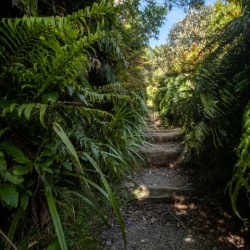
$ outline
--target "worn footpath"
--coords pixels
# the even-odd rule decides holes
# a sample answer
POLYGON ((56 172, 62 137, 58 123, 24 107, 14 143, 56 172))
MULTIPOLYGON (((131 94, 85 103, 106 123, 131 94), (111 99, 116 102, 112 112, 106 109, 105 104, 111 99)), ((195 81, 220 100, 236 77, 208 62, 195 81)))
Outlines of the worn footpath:
MULTIPOLYGON (((190 174, 189 170, 182 166, 179 160, 184 147, 181 145, 182 131, 179 129, 163 130, 159 125, 159 121, 155 121, 144 133, 150 143, 143 150, 147 156, 148 161, 146 166, 124 180, 123 187, 123 199, 129 201, 121 208, 125 223, 127 235, 127 250, 187 250, 191 249, 195 250, 244 249, 250 249, 247 240, 239 231, 239 227, 235 225, 235 220, 224 208, 222 204, 200 192, 190 179, 190 174)), ((111 228, 101 234, 103 249, 117 250, 121 250, 125 249, 123 238, 115 218, 111 216, 110 219, 111 228)))

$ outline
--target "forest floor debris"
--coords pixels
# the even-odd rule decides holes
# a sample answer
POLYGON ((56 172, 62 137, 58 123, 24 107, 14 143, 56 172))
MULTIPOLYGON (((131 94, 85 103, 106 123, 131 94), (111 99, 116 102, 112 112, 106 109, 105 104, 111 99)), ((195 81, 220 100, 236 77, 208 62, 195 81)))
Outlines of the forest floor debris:
MULTIPOLYGON (((250 249, 250 241, 249 232, 245 231, 243 227, 241 229, 240 223, 222 203, 218 198, 219 194, 215 194, 213 197, 209 194, 203 194, 200 190, 192 195, 183 195, 172 197, 172 199, 142 200, 130 200, 131 202, 124 203, 122 208, 127 234, 127 250, 170 250, 174 249, 183 250, 216 250, 239 249, 246 250, 250 249)), ((101 234, 101 240, 103 245, 103 249, 117 250, 121 250, 125 249, 121 233, 118 224, 112 214, 109 219, 112 227, 101 234)), ((147 168, 140 171, 135 174, 135 181, 139 175, 143 176, 151 175, 150 181, 153 182, 153 175, 148 172, 158 170, 147 168)), ((184 180, 189 176, 186 168, 180 166, 176 174, 177 180, 181 175, 184 180)))

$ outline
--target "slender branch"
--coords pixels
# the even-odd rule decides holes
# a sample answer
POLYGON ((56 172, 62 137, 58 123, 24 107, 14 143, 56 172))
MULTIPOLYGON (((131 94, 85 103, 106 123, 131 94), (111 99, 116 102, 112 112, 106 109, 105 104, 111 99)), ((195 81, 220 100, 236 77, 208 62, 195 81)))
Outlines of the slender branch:
POLYGON ((180 223, 184 230, 187 230, 185 226, 181 220, 171 212, 169 210, 170 215, 173 217, 180 223))
POLYGON ((14 250, 17 250, 17 248, 8 237, 0 228, 0 234, 4 237, 6 241, 8 241, 11 246, 12 246, 14 250))

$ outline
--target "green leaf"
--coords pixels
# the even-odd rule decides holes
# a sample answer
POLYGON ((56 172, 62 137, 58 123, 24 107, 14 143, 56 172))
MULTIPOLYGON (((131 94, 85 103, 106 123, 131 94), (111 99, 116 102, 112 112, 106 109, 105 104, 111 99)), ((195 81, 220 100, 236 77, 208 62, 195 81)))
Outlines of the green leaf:
POLYGON ((64 168, 66 168, 68 170, 72 170, 72 162, 71 162, 68 160, 66 160, 63 164, 64 168))
POLYGON ((60 246, 58 239, 55 239, 51 241, 47 248, 47 250, 60 250, 61 249, 60 246))
POLYGON ((1 150, 0 152, 0 171, 5 171, 7 168, 7 164, 5 160, 4 154, 1 150))
POLYGON ((19 176, 20 175, 24 175, 30 172, 31 170, 31 166, 15 166, 14 170, 13 171, 14 174, 19 176))
POLYGON ((9 131, 9 127, 6 128, 1 130, 0 131, 0 138, 8 129, 9 131))
POLYGON ((47 104, 42 104, 40 103, 36 105, 36 108, 40 109, 40 113, 39 117, 41 125, 46 128, 47 128, 47 127, 44 120, 46 110, 48 106, 47 104))
POLYGON ((27 207, 29 202, 29 195, 27 193, 23 193, 21 196, 21 205, 24 211, 27 207))
POLYGON ((83 172, 82 166, 81 164, 76 151, 73 145, 70 141, 68 137, 67 136, 64 131, 58 123, 54 122, 53 124, 53 128, 54 130, 61 139, 71 154, 72 154, 76 161, 78 165, 81 172, 82 174, 83 172))
POLYGON ((4 184, 0 186, 0 195, 2 200, 8 205, 12 207, 17 208, 19 199, 19 195, 14 186, 6 184, 4 184))
POLYGON ((11 105, 9 109, 10 112, 12 112, 15 108, 17 104, 15 103, 11 104, 11 105))
MULTIPOLYGON (((112 206, 117 219, 122 233, 125 246, 125 249, 127 244, 126 237, 126 233, 124 224, 121 213, 120 212, 118 204, 112 191, 106 179, 97 163, 96 163, 88 153, 85 152, 83 153, 95 169, 98 174, 100 175, 102 183, 103 184, 108 195, 108 198, 105 193, 97 187, 104 195, 106 197, 107 197, 110 202, 112 206)), ((97 186, 96 183, 95 185, 97 186)))
POLYGON ((0 103, 0 108, 4 109, 10 107, 11 105, 12 104, 16 102, 15 100, 1 100, 0 103))
POLYGON ((44 103, 52 103, 57 101, 59 97, 59 96, 58 92, 51 92, 53 93, 44 94, 42 97, 43 104, 44 103))
POLYGON ((4 178, 14 184, 21 184, 24 180, 22 176, 18 176, 14 175, 9 172, 5 172, 4 174, 4 178))
POLYGON ((26 164, 30 163, 30 160, 26 157, 24 155, 22 151, 11 143, 12 142, 6 141, 2 141, 4 142, 0 142, 0 149, 1 149, 7 153, 8 155, 12 156, 14 161, 21 164, 26 164))
POLYGON ((48 206, 51 216, 55 229, 56 233, 61 249, 62 250, 66 250, 68 249, 65 238, 63 229, 61 223, 61 222, 56 206, 51 190, 47 187, 44 192, 45 192, 45 196, 47 201, 48 206))
POLYGON ((108 224, 108 222, 105 217, 105 216, 101 210, 99 209, 98 205, 97 205, 92 201, 86 197, 77 192, 72 191, 68 191, 73 194, 87 203, 90 207, 96 211, 98 215, 103 221, 104 222, 107 224, 108 224))
POLYGON ((27 104, 27 105, 24 111, 24 115, 27 120, 31 119, 30 118, 31 113, 36 104, 32 103, 31 104, 27 104))
POLYGON ((41 157, 45 156, 46 157, 55 156, 55 152, 52 150, 46 149, 42 151, 40 155, 41 157))
POLYGON ((22 113, 25 109, 27 105, 28 104, 24 104, 20 105, 17 112, 18 112, 18 116, 21 117, 22 113))

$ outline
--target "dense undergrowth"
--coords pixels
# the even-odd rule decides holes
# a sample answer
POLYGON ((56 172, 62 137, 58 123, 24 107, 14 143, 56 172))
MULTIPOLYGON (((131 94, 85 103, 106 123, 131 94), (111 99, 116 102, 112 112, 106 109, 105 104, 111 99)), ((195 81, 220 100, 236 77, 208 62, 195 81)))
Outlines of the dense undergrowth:
POLYGON ((117 182, 122 175, 143 161, 143 157, 138 153, 140 148, 144 144, 143 129, 145 125, 144 117, 147 111, 145 104, 145 91, 142 86, 124 83, 118 73, 127 68, 127 63, 122 51, 117 44, 121 38, 113 31, 118 27, 117 10, 113 2, 100 1, 99 3, 65 16, 9 18, 3 19, 0 24, 0 114, 0 209, 2 218, 0 223, 1 249, 86 249, 92 241, 87 229, 97 216, 107 223, 106 218, 101 208, 105 211, 106 203, 110 203, 119 222, 125 241, 125 231, 115 196, 111 190, 109 182, 117 182))
POLYGON ((204 7, 197 11, 190 11, 185 19, 176 25, 170 33, 169 42, 156 51, 155 63, 166 60, 161 73, 155 76, 155 81, 159 82, 158 90, 155 95, 154 100, 155 109, 159 112, 168 125, 185 127, 185 133, 186 161, 196 161, 202 170, 201 173, 204 178, 211 181, 205 182, 209 189, 220 186, 227 187, 227 191, 230 195, 232 207, 236 214, 246 222, 249 215, 250 170, 249 131, 249 119, 250 57, 249 14, 250 6, 249 1, 238 1, 235 6, 232 2, 224 4, 217 2, 214 7, 204 7))

